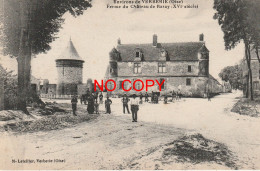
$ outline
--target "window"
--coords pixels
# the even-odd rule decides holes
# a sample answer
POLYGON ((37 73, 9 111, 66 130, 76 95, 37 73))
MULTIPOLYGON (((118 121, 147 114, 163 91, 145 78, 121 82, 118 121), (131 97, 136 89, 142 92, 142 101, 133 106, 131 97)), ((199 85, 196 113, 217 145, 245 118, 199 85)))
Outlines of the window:
POLYGON ((140 52, 136 52, 136 56, 138 59, 141 55, 140 56, 141 53, 140 52))
POLYGON ((64 95, 65 91, 65 87, 63 82, 62 85, 62 90, 61 94, 64 95))
POLYGON ((186 80, 186 85, 189 86, 191 85, 191 80, 192 79, 188 78, 186 80))
POLYGON ((198 55, 198 59, 201 59, 202 55, 199 51, 198 55))
POLYGON ((139 63, 134 63, 134 72, 135 74, 140 73, 141 73, 141 64, 139 63))
POLYGON ((119 89, 121 90, 122 89, 122 85, 123 81, 119 81, 119 89))
POLYGON ((166 53, 168 53, 164 50, 162 50, 161 53, 161 57, 166 57, 166 53))
MULTIPOLYGON (((165 89, 165 80, 163 84, 161 87, 161 90, 164 90, 165 89)), ((160 85, 163 81, 164 80, 166 79, 163 78, 160 79, 160 85)), ((158 86, 158 88, 159 88, 159 87, 158 86)))
POLYGON ((188 65, 188 72, 191 72, 191 65, 188 65))
POLYGON ((166 73, 166 63, 158 63, 158 73, 166 73))
MULTIPOLYGON (((140 81, 137 81, 135 84, 135 89, 140 90, 142 87, 142 85, 140 81)), ((133 88, 134 82, 137 80, 141 80, 139 79, 133 79, 132 86, 133 88)))

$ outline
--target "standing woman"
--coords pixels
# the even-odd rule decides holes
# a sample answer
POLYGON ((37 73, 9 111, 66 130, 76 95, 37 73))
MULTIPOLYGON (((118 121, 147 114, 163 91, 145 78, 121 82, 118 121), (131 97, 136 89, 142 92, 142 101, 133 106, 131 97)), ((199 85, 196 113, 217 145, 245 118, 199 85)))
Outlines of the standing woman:
POLYGON ((112 104, 112 100, 109 99, 109 97, 108 95, 106 101, 105 99, 105 103, 106 113, 112 114, 111 113, 111 106, 110 105, 112 104))
POLYGON ((103 104, 103 95, 101 91, 101 94, 99 96, 100 104, 103 104))
POLYGON ((76 115, 77 105, 77 101, 78 103, 77 97, 75 94, 71 100, 72 108, 74 117, 75 116, 78 116, 76 115))
POLYGON ((88 99, 88 103, 87 110, 89 114, 93 114, 94 112, 94 98, 93 94, 90 94, 88 99))
POLYGON ((137 113, 139 109, 139 100, 137 99, 135 94, 133 94, 133 100, 132 98, 130 102, 132 114, 132 120, 133 118, 132 122, 137 122, 137 113))

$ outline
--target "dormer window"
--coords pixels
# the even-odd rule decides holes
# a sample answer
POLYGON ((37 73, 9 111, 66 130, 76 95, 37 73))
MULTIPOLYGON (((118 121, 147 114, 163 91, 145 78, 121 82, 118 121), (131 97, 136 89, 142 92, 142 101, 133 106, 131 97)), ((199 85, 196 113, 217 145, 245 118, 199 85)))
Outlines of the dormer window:
POLYGON ((143 61, 144 60, 144 56, 142 50, 140 48, 136 48, 133 55, 135 59, 133 60, 138 61, 143 61))
POLYGON ((198 59, 201 59, 202 55, 199 51, 198 55, 198 59))
POLYGON ((142 52, 138 51, 136 53, 136 58, 140 58, 141 57, 141 53, 142 52))
POLYGON ((165 50, 161 50, 161 57, 166 57, 167 52, 165 50))

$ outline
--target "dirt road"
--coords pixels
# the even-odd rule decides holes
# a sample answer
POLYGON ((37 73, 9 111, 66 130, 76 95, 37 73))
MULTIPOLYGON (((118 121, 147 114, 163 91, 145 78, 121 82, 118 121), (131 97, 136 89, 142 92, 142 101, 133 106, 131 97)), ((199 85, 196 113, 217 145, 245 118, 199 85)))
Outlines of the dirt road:
POLYGON ((173 162, 164 164, 156 158, 161 155, 159 150, 166 144, 175 140, 179 137, 189 134, 200 133, 204 136, 211 139, 226 144, 233 151, 234 155, 238 157, 237 161, 239 169, 253 169, 260 168, 258 160, 260 159, 259 133, 260 118, 251 118, 246 116, 242 116, 229 112, 230 108, 236 101, 235 97, 239 96, 239 93, 220 95, 209 102, 205 99, 182 99, 181 101, 165 105, 163 104, 144 104, 140 106, 139 119, 139 123, 132 123, 130 115, 121 113, 122 109, 119 99, 113 99, 112 111, 112 115, 101 114, 97 119, 87 123, 82 123, 75 127, 65 129, 46 132, 25 133, 18 135, 7 132, 1 135, 0 148, 0 163, 1 169, 61 169, 129 169, 133 168, 146 169, 230 169, 227 167, 213 162, 209 163, 198 163, 196 164, 189 162, 182 163, 178 162, 173 162), (28 163, 18 163, 18 160, 23 160, 28 163))

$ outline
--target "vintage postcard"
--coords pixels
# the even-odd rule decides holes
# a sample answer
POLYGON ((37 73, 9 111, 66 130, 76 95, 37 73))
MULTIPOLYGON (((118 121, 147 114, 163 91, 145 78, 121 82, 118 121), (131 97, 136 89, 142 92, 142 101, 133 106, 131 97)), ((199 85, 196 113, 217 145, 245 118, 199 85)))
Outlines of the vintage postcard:
POLYGON ((204 169, 225 170, 260 169, 260 60, 259 56, 260 40, 260 0, 255 0, 0 0, 0 40, 1 45, 0 62, 0 170, 162 170, 200 170, 204 169))

